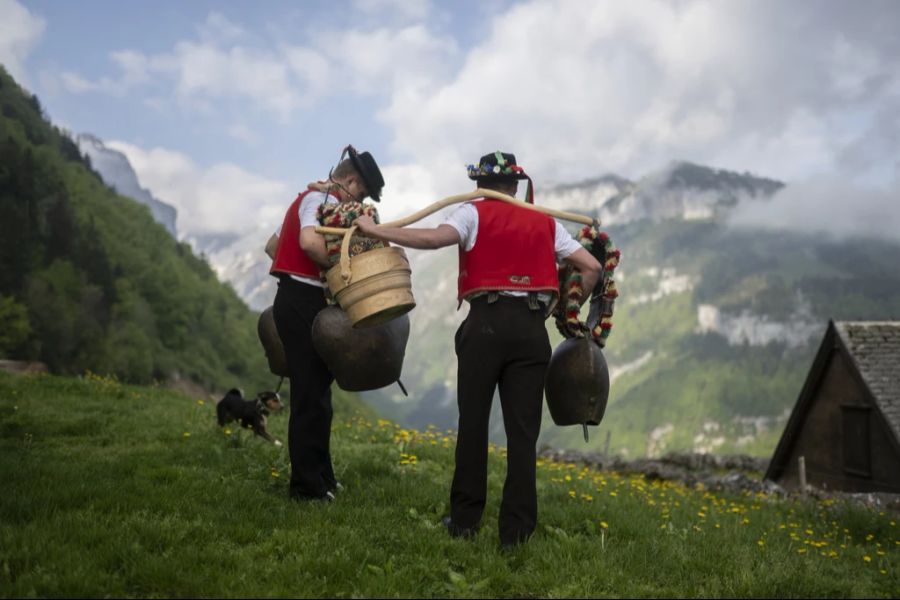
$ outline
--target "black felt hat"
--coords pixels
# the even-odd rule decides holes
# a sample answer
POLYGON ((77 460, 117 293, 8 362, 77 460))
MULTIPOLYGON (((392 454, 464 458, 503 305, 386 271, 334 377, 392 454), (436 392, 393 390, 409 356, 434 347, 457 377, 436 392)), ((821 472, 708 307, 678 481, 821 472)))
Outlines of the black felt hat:
POLYGON ((372 200, 380 203, 380 195, 385 182, 381 172, 373 156, 368 152, 358 153, 352 146, 348 146, 347 149, 351 161, 355 169, 361 177, 372 200))
POLYGON ((481 182, 509 182, 523 179, 528 180, 525 202, 533 204, 533 184, 531 179, 525 172, 523 168, 518 165, 514 154, 497 151, 496 152, 482 156, 477 165, 467 165, 468 178, 481 182))
POLYGON ((498 151, 493 153, 482 156, 477 165, 468 165, 467 169, 469 178, 473 180, 498 181, 503 181, 528 179, 528 176, 521 167, 517 165, 515 156, 514 154, 498 151))

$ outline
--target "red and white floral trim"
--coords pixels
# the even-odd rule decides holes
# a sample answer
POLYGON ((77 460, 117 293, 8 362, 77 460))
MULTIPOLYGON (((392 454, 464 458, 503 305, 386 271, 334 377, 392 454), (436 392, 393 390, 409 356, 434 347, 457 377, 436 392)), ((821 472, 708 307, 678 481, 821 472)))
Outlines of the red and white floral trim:
POLYGON ((582 246, 589 251, 597 244, 602 244, 605 257, 601 282, 603 312, 597 325, 591 330, 579 318, 584 292, 581 274, 571 266, 565 266, 559 269, 560 287, 560 300, 553 312, 558 330, 566 338, 590 336, 600 347, 604 347, 612 329, 612 310, 615 298, 619 295, 612 277, 620 259, 621 253, 614 245, 606 232, 602 232, 593 226, 584 226, 576 238, 582 246))

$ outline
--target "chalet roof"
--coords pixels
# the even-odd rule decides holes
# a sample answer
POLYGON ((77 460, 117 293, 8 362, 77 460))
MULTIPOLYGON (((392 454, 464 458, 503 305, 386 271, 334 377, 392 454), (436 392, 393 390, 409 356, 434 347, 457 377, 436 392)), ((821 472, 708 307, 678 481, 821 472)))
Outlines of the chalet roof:
POLYGON ((833 323, 851 358, 893 431, 896 438, 900 439, 900 321, 841 321, 833 323))
POLYGON ((830 321, 826 332, 781 438, 774 452, 765 476, 766 479, 777 480, 783 471, 791 449, 801 429, 806 414, 810 408, 819 382, 824 373, 832 352, 836 350, 845 355, 892 432, 895 444, 900 451, 900 321, 830 321))

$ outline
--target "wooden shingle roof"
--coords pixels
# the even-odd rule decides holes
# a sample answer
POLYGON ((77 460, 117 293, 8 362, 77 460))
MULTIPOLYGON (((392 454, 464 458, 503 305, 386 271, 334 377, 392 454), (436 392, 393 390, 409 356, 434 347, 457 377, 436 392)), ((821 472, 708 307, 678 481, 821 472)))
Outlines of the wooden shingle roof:
POLYGON ((900 321, 844 321, 833 323, 851 358, 893 431, 894 436, 900 440, 900 321))

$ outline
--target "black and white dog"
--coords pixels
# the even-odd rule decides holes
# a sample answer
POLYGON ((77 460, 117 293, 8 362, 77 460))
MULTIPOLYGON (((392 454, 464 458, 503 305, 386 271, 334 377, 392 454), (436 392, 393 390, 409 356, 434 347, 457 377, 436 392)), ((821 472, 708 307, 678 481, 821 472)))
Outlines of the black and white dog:
POLYGON ((252 428, 254 433, 281 447, 281 442, 270 435, 267 430, 267 418, 270 413, 282 410, 284 406, 277 392, 268 391, 260 392, 254 400, 245 400, 240 389, 235 388, 228 391, 216 407, 218 422, 219 426, 223 426, 232 421, 240 421, 241 426, 245 428, 252 428))

